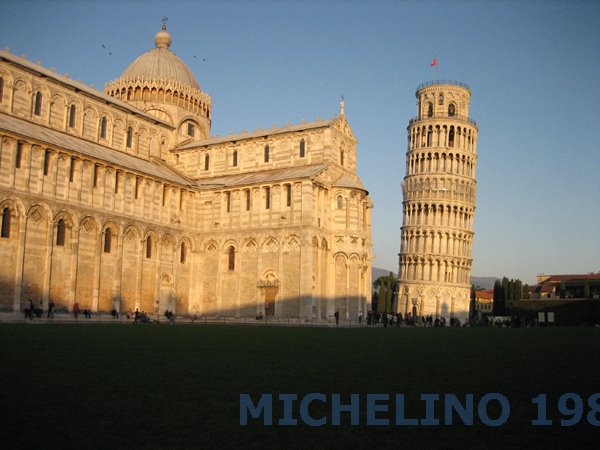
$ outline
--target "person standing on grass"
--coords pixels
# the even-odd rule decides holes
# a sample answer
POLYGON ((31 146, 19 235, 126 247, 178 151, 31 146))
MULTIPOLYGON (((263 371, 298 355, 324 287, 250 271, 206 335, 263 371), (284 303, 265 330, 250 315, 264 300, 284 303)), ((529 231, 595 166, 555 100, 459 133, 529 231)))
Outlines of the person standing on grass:
POLYGON ((334 314, 335 319, 336 323, 336 328, 339 324, 339 312, 337 309, 334 314))
POLYGON ((54 302, 51 300, 49 304, 48 309, 47 318, 50 318, 54 316, 54 312, 55 306, 54 302))
POLYGON ((79 318, 78 317, 79 309, 79 305, 76 301, 73 305, 72 310, 75 319, 79 318))

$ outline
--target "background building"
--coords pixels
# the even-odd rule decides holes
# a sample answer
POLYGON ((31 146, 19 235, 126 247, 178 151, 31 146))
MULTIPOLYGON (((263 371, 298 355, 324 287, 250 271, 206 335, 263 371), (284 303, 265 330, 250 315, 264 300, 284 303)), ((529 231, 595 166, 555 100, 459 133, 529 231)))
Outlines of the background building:
POLYGON ((470 89, 463 83, 448 81, 433 81, 419 86, 416 92, 418 103, 418 114, 408 124, 408 150, 406 156, 406 174, 403 184, 403 223, 401 234, 401 249, 399 265, 399 309, 403 314, 443 316, 451 316, 464 319, 468 316, 470 297, 470 275, 472 264, 473 223, 476 191, 477 125, 469 116, 470 89))
POLYGON ((529 299, 535 300, 554 299, 596 299, 600 298, 600 273, 592 274, 551 275, 537 275, 537 284, 529 287, 529 299))
POLYGON ((484 315, 491 315, 493 312, 493 288, 488 290, 477 290, 475 300, 475 310, 479 319, 484 315))
POLYGON ((75 303, 94 311, 138 309, 153 312, 195 313, 205 315, 254 316, 259 313, 281 317, 330 318, 337 309, 342 317, 352 318, 369 308, 371 285, 371 199, 356 174, 356 140, 344 114, 343 101, 340 115, 330 119, 211 138, 212 104, 187 66, 170 50, 171 38, 164 27, 155 37, 155 47, 132 62, 119 78, 107 84, 103 93, 5 51, 0 51, 0 210, 2 222, 0 245, 0 309, 18 312, 31 302, 70 308, 75 303))

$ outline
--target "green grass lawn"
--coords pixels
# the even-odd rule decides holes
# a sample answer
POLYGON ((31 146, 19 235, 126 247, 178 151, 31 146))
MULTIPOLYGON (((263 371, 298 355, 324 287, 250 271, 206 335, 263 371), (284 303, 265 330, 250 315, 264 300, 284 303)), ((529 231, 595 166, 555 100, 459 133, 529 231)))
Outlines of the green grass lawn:
MULTIPOLYGON (((3 448, 197 448, 201 447, 274 448, 346 447, 355 448, 394 447, 417 448, 591 448, 600 442, 600 428, 587 425, 586 414, 574 427, 532 427, 537 412, 530 399, 540 393, 548 393, 548 416, 558 422, 556 403, 561 394, 574 391, 586 401, 588 396, 600 391, 600 328, 493 329, 489 328, 432 329, 343 329, 200 325, 169 325, 13 324, 0 326, 0 402, 3 448), (262 426, 262 421, 251 420, 246 428, 239 425, 239 394, 250 393, 256 400, 261 393, 296 393, 300 397, 312 392, 327 394, 361 394, 361 402, 371 393, 406 394, 408 416, 422 418, 425 413, 421 393, 474 394, 476 401, 488 392, 499 392, 508 398, 511 409, 509 422, 495 429, 484 425, 475 417, 475 426, 443 426, 443 404, 436 407, 436 417, 441 418, 441 426, 394 427, 394 412, 389 413, 392 425, 386 427, 366 426, 361 403, 361 426, 350 426, 342 415, 342 426, 307 427, 262 426)), ((315 402, 310 410, 314 417, 330 414, 331 407, 315 402)), ((281 409, 277 403, 274 408, 276 420, 281 409)))

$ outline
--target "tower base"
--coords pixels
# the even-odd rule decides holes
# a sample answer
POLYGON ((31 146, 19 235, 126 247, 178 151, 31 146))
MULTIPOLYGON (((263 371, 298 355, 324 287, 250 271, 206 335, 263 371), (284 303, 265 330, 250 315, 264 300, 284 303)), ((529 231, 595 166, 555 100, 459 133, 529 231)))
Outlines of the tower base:
POLYGON ((404 316, 408 315, 421 317, 430 315, 434 318, 440 318, 444 317, 448 320, 451 318, 459 319, 461 323, 465 323, 469 316, 470 298, 470 287, 466 286, 445 286, 411 283, 403 283, 401 279, 399 291, 398 312, 402 313, 404 316))

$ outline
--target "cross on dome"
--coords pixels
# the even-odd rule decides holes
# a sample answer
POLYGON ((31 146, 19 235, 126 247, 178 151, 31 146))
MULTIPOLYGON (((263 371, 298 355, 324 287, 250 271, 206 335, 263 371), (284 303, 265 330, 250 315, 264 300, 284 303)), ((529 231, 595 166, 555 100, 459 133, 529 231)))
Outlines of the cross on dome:
POLYGON ((166 30, 166 19, 167 18, 163 19, 162 30, 155 35, 155 44, 157 48, 169 48, 172 42, 172 39, 170 35, 166 30))

